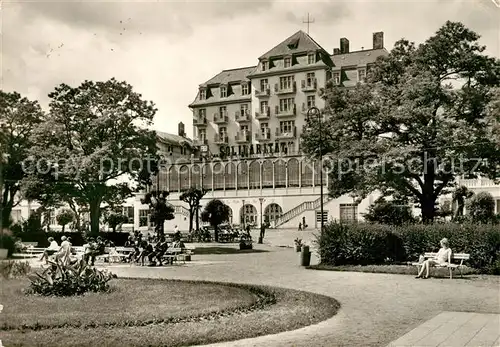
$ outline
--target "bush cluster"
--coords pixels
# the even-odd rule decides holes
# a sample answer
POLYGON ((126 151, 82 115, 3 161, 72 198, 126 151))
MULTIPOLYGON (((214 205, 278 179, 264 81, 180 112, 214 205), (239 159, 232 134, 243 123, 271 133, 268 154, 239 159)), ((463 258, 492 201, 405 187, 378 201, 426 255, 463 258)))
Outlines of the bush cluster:
POLYGON ((28 294, 36 294, 44 296, 67 296, 82 295, 88 292, 107 292, 110 290, 109 281, 117 276, 104 270, 102 271, 88 266, 83 260, 73 265, 64 265, 59 262, 50 262, 51 266, 41 273, 37 273, 33 276, 28 276, 31 282, 29 287, 26 292, 28 294))
POLYGON ((451 249, 456 253, 469 253, 471 257, 469 265, 484 272, 494 273, 500 270, 500 226, 488 224, 459 224, 451 223, 427 225, 418 225, 392 226, 379 224, 359 223, 348 224, 333 222, 326 225, 323 233, 317 236, 316 240, 322 264, 333 265, 368 265, 403 262, 418 260, 419 255, 429 252, 437 252, 440 246, 439 241, 445 237, 449 239, 451 249))
POLYGON ((0 248, 7 249, 8 251, 8 257, 9 257, 14 253, 15 253, 16 248, 15 243, 15 239, 12 235, 8 234, 4 232, 4 233, 0 235, 0 248))

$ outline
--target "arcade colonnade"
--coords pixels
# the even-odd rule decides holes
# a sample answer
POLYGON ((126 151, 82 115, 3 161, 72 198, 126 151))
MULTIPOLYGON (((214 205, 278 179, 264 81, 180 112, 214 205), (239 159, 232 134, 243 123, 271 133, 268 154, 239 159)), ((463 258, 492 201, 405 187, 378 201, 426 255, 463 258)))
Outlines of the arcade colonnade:
MULTIPOLYGON (((216 161, 201 163, 188 163, 170 164, 161 169, 158 182, 160 190, 166 190, 172 193, 185 191, 192 187, 203 188, 209 191, 226 190, 247 190, 271 188, 285 188, 292 187, 299 188, 320 186, 320 164, 318 160, 311 161, 304 157, 293 157, 289 158, 277 158, 216 161)), ((324 169, 323 180, 323 185, 328 186, 328 176, 324 169)), ((156 181, 153 188, 156 189, 156 181)))

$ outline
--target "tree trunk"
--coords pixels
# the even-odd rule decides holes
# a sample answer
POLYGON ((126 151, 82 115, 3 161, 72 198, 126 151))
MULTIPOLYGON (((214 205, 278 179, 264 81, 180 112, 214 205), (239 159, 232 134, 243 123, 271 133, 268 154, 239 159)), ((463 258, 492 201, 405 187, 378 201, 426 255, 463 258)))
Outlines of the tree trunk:
POLYGON ((62 225, 62 233, 66 232, 65 231, 65 225, 62 225))
POLYGON ((100 216, 100 199, 95 199, 97 200, 92 201, 89 203, 90 215, 90 225, 91 227, 90 234, 94 235, 98 234, 100 230, 99 226, 100 216))
POLYGON ((196 207, 196 231, 199 231, 199 209, 200 208, 196 207))
POLYGON ((424 196, 422 200, 420 202, 421 206, 422 218, 422 222, 425 224, 429 224, 433 222, 435 215, 435 199, 433 199, 429 197, 424 196))
POLYGON ((214 226, 214 234, 215 242, 218 242, 219 238, 218 239, 219 234, 218 236, 219 229, 218 231, 218 225, 214 226))
POLYGON ((193 223, 194 211, 192 206, 190 206, 189 211, 189 233, 191 233, 193 228, 193 223))
POLYGON ((75 219, 75 226, 76 230, 80 232, 81 230, 81 218, 80 213, 73 202, 69 201, 71 202, 68 203, 71 209, 74 213, 75 219))

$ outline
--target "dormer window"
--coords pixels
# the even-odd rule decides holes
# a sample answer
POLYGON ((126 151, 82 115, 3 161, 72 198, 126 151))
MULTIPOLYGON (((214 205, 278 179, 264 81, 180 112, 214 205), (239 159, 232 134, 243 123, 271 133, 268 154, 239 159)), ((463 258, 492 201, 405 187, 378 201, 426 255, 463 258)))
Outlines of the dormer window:
POLYGON ((358 70, 358 81, 361 82, 365 82, 366 76, 366 69, 364 68, 362 68, 358 70))
POLYGON ((284 67, 287 68, 288 68, 292 66, 292 58, 290 57, 285 57, 284 60, 284 67))
POLYGON ((225 86, 221 86, 220 89, 220 97, 223 98, 227 97, 227 87, 225 86))
POLYGON ((262 71, 267 71, 269 68, 269 62, 267 61, 262 61, 261 65, 262 67, 262 71))
POLYGON ((249 87, 248 83, 243 83, 242 86, 242 95, 248 95, 249 93, 249 87))
POLYGON ((205 89, 201 89, 199 93, 200 97, 199 96, 200 100, 205 100, 206 98, 206 91, 205 89))
POLYGON ((309 53, 308 56, 308 64, 315 64, 316 62, 316 54, 314 53, 309 53))

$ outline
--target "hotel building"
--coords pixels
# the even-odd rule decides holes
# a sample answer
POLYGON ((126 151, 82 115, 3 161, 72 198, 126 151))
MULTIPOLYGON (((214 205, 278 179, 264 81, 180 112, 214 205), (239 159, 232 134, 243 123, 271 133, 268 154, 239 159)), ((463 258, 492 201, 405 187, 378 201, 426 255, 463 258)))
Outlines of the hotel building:
MULTIPOLYGON (((158 149, 164 158, 165 164, 150 188, 170 191, 168 200, 175 208, 175 219, 165 223, 165 230, 172 230, 176 224, 182 230, 188 230, 189 225, 187 204, 179 200, 181 193, 191 187, 205 188, 207 193, 201 202, 202 207, 212 199, 220 199, 231 207, 233 224, 251 223, 259 225, 261 220, 270 222, 274 228, 296 228, 305 219, 308 228, 316 228, 321 224, 320 202, 320 163, 302 154, 300 137, 309 109, 314 106, 321 109, 325 104, 319 93, 329 80, 348 89, 363 81, 367 71, 379 56, 387 55, 382 32, 373 33, 373 48, 354 51, 350 51, 348 38, 340 38, 340 47, 328 52, 303 31, 299 31, 259 57, 257 66, 224 70, 198 86, 195 99, 189 106, 193 115, 193 141, 186 137, 184 124, 180 123, 177 135, 158 132, 158 149)), ((357 204, 348 195, 335 199, 327 198, 328 175, 324 174, 324 220, 361 220, 368 207, 376 198, 375 193, 357 204)), ((123 226, 145 231, 153 227, 148 206, 140 204, 143 194, 139 194, 125 203, 124 212, 129 218, 129 223, 123 226)), ((496 198, 496 212, 500 214, 500 186, 487 179, 459 181, 474 192, 488 191, 496 198)), ((12 211, 15 220, 27 218, 33 207, 23 202, 12 211)), ((57 230, 55 213, 51 218, 52 228, 57 230)), ((441 198, 441 203, 452 198, 447 196, 441 198)))

